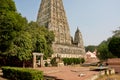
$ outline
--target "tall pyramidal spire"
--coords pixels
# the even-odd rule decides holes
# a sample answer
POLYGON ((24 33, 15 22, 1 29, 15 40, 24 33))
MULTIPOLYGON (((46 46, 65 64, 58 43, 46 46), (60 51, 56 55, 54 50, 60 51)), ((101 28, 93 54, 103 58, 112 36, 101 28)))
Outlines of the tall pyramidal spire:
POLYGON ((66 14, 64 9, 63 2, 62 0, 41 0, 40 8, 39 9, 37 19, 37 23, 41 26, 42 26, 46 27, 49 31, 53 31, 55 35, 55 40, 53 44, 52 43, 52 47, 54 54, 52 54, 52 57, 57 57, 58 55, 62 57, 63 58, 67 57, 70 58, 78 58, 84 56, 85 52, 85 51, 82 40, 81 40, 82 38, 81 33, 80 33, 78 28, 77 31, 75 35, 75 39, 76 40, 72 41, 73 40, 70 35, 69 25, 68 24, 66 14))
POLYGON ((37 18, 37 22, 40 26, 44 26, 49 29, 49 30, 54 32, 55 36, 55 43, 64 44, 69 44, 70 46, 71 42, 71 39, 69 27, 67 20, 66 14, 64 9, 62 0, 41 0, 40 8, 38 14, 37 18))
POLYGON ((75 33, 74 40, 74 44, 77 44, 78 46, 79 47, 84 48, 83 42, 82 35, 78 27, 77 28, 77 29, 75 33))

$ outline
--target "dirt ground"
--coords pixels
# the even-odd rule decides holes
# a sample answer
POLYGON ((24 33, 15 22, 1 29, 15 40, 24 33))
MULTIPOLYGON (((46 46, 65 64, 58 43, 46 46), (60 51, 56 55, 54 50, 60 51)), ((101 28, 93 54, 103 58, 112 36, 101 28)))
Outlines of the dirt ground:
MULTIPOLYGON (((99 73, 100 72, 89 71, 89 67, 79 67, 69 66, 65 66, 63 67, 49 67, 37 68, 37 70, 44 71, 44 75, 50 76, 54 76, 58 78, 58 79, 69 80, 83 80, 90 79, 92 75, 93 77, 94 75, 99 73), (79 75, 82 73, 82 74, 86 74, 85 75, 80 77, 79 75)), ((98 79, 96 80, 120 80, 120 74, 116 74, 118 75, 104 76, 102 76, 98 79)), ((2 78, 2 74, 0 74, 0 80, 8 80, 4 78, 2 78)))
POLYGON ((86 67, 74 66, 64 66, 62 67, 49 67, 37 68, 37 70, 43 71, 45 76, 50 76, 58 78, 56 79, 69 80, 84 80, 91 79, 91 77, 99 73, 99 72, 94 71, 90 71, 89 68, 90 67, 86 67))
POLYGON ((103 76, 100 78, 96 80, 120 80, 120 74, 116 74, 116 75, 107 76, 103 76))
MULTIPOLYGON (((79 67, 73 66, 64 66, 62 67, 48 67, 36 68, 37 70, 44 71, 44 75, 47 76, 51 76, 56 77, 56 79, 71 80, 85 80, 91 78, 91 76, 95 76, 93 75, 98 74, 98 72, 90 71, 89 72, 89 67, 83 67, 77 66, 79 67)), ((3 78, 2 77, 2 73, 0 76, 0 80, 8 80, 3 78)))

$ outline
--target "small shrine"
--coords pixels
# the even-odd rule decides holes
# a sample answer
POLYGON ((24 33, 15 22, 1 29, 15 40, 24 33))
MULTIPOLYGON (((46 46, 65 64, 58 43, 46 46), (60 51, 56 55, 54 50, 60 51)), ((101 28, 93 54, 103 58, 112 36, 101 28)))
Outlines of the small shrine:
POLYGON ((44 65, 43 57, 43 53, 33 53, 33 68, 35 68, 39 65, 41 67, 45 66, 44 65), (40 58, 40 59, 37 63, 37 58, 35 57, 39 56, 40 58))

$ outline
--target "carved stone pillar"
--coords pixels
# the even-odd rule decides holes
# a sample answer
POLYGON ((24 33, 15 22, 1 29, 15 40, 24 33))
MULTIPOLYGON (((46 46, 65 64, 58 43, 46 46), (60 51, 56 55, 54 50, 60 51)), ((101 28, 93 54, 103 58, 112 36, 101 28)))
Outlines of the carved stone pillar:
POLYGON ((36 68, 36 55, 33 54, 33 68, 36 68))
POLYGON ((33 68, 36 68, 37 67, 36 60, 36 56, 40 56, 41 57, 40 60, 40 66, 43 67, 44 65, 43 57, 43 53, 33 53, 33 68))
POLYGON ((41 67, 45 66, 44 65, 43 60, 43 55, 41 55, 40 62, 41 67))

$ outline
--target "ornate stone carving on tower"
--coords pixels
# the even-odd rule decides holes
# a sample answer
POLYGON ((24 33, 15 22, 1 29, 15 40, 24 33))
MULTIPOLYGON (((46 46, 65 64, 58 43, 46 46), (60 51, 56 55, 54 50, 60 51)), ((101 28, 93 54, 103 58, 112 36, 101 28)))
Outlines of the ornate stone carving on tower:
POLYGON ((67 20, 64 9, 62 0, 42 0, 41 3, 41 4, 38 15, 37 21, 39 24, 40 25, 45 26, 50 30, 52 30, 55 34, 55 43, 66 44, 71 44, 71 39, 70 32, 67 20))
POLYGON ((69 26, 67 20, 65 12, 63 5, 63 4, 62 0, 41 0, 41 3, 37 18, 37 22, 40 26, 44 26, 50 30, 54 32, 55 36, 55 41, 52 46, 53 46, 53 50, 55 55, 54 56, 58 55, 58 54, 62 57, 81 57, 85 52, 83 45, 83 41, 81 40, 82 38, 81 33, 79 34, 76 33, 75 41, 73 41, 73 43, 75 43, 76 44, 72 44, 71 40, 72 41, 70 34, 69 26), (77 39, 78 37, 78 41, 77 39))

